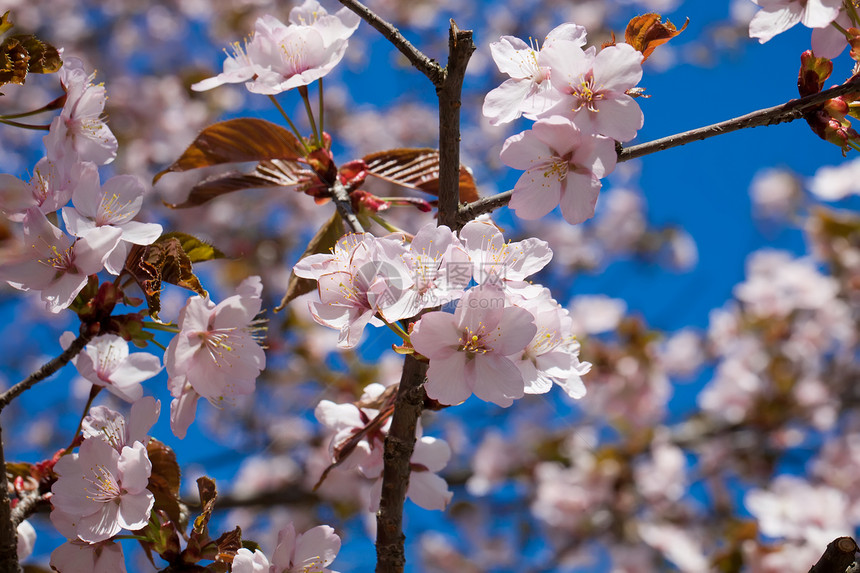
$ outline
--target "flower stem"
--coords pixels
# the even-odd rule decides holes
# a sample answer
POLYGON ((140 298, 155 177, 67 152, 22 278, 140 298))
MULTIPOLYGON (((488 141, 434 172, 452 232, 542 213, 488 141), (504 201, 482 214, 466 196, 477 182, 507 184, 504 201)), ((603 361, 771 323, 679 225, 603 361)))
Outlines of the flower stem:
POLYGON ((42 107, 34 110, 14 114, 0 115, 0 119, 16 119, 30 116, 62 108, 65 103, 67 95, 63 94, 42 107))
POLYGON ((164 324, 156 322, 148 321, 143 321, 143 327, 152 330, 156 330, 174 333, 179 333, 180 329, 176 326, 171 324, 164 324))
POLYGON ((386 230, 392 233, 406 233, 403 230, 393 225, 380 216, 376 213, 369 213, 370 217, 377 223, 386 230))
POLYGON ((307 86, 299 86, 298 90, 303 100, 308 117, 317 145, 322 146, 322 138, 318 131, 311 104, 310 104, 307 86))
POLYGON ((307 153, 311 151, 306 144, 304 139, 299 131, 288 115, 280 104, 277 100, 273 95, 269 95, 270 99, 282 115, 300 142, 301 142, 307 153))
POLYGON ((834 21, 830 24, 839 31, 849 39, 851 38, 851 36, 847 30, 840 25, 835 21, 834 21))
POLYGON ((50 129, 50 125, 47 124, 43 125, 39 125, 27 124, 14 121, 7 119, 0 118, 0 123, 8 125, 25 129, 36 130, 48 131, 50 129))
POLYGON ((385 325, 394 332, 402 339, 404 343, 410 343, 410 337, 402 327, 397 321, 390 323, 384 319, 380 312, 378 315, 385 325))
MULTIPOLYGON (((72 444, 74 442, 74 438, 81 432, 82 428, 82 424, 84 419, 87 415, 90 408, 96 396, 98 395, 102 388, 101 386, 93 385, 90 392, 87 402, 84 407, 82 415, 77 428, 73 436, 72 444)), ((67 450, 67 451, 71 451, 72 447, 71 444, 67 450)))
POLYGON ((319 120, 319 130, 320 142, 322 145, 322 137, 324 130, 324 108, 323 101, 324 103, 323 92, 323 78, 321 78, 317 81, 319 82, 318 93, 319 120))

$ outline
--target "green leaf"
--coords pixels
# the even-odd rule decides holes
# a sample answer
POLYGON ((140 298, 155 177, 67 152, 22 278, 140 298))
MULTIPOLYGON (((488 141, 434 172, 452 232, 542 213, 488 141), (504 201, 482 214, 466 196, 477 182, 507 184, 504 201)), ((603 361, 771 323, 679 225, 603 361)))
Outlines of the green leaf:
POLYGON ((291 132, 271 122, 254 118, 239 118, 217 123, 204 129, 178 160, 154 177, 153 183, 169 172, 183 171, 220 164, 236 162, 261 161, 273 159, 297 159, 303 157, 306 153, 303 145, 291 132))
MULTIPOLYGON (((339 239, 345 233, 343 222, 337 211, 332 216, 317 232, 309 243, 301 258, 313 254, 324 253, 332 249, 339 239)), ((289 302, 297 297, 312 291, 316 288, 316 280, 299 277, 293 272, 290 277, 287 290, 281 302, 273 311, 278 312, 284 308, 289 302)))
POLYGON ((185 202, 167 205, 172 208, 186 208, 201 205, 219 196, 239 190, 254 188, 285 187, 299 184, 315 175, 304 164, 291 160, 280 160, 276 159, 260 162, 251 173, 232 172, 211 177, 194 186, 185 202))
POLYGON ((182 248, 192 263, 202 262, 226 257, 226 255, 215 247, 191 235, 179 232, 170 232, 163 235, 159 240, 167 240, 174 238, 178 240, 182 248))

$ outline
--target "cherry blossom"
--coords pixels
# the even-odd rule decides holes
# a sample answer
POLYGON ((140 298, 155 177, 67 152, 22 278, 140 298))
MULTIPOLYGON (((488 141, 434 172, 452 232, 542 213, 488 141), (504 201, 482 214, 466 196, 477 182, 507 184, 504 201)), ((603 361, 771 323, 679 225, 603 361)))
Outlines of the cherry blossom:
POLYGON ((315 0, 305 0, 304 4, 292 8, 289 15, 289 23, 298 26, 309 26, 321 32, 327 44, 348 40, 358 27, 361 20, 359 16, 349 9, 345 7, 340 8, 335 14, 331 15, 315 0))
POLYGON ((338 346, 342 348, 351 348, 357 345, 367 323, 380 327, 383 323, 375 317, 377 311, 389 322, 407 317, 411 309, 402 304, 398 304, 406 290, 412 287, 413 280, 402 259, 406 249, 396 240, 377 237, 365 233, 346 235, 338 241, 330 254, 309 255, 293 266, 296 276, 317 280, 320 302, 309 302, 313 318, 317 323, 340 330, 338 346))
MULTIPOLYGON (((50 127, 50 133, 67 142, 77 152, 80 159, 101 165, 109 163, 115 158, 118 145, 116 138, 104 122, 103 115, 106 98, 106 91, 103 85, 92 85, 95 73, 88 75, 84 70, 83 62, 77 58, 64 58, 63 66, 59 72, 60 80, 67 94, 66 102, 60 115, 53 120, 50 127)), ((49 157, 51 149, 49 145, 49 157)))
POLYGON ((538 297, 517 301, 517 305, 529 311, 533 316, 537 330, 533 338, 520 355, 511 357, 513 361, 521 371, 525 385, 524 393, 537 394, 548 392, 555 383, 562 387, 569 396, 576 399, 583 397, 587 393, 581 377, 591 369, 589 362, 581 363, 578 358, 580 345, 575 339, 571 330, 573 323, 567 310, 563 308, 551 297, 548 289, 544 289, 538 297))
MULTIPOLYGON (((444 510, 453 496, 453 492, 449 491, 447 482, 436 473, 445 468, 451 456, 451 449, 446 441, 428 436, 419 436, 415 444, 410 463, 411 470, 407 492, 407 497, 420 507, 430 510, 444 510)), ((381 465, 380 474, 371 491, 371 511, 375 512, 378 510, 382 486, 381 465)))
POLYGON ((479 285, 488 284, 511 291, 523 292, 525 296, 532 296, 538 293, 542 287, 531 285, 524 281, 527 277, 541 270, 552 259, 552 252, 545 241, 531 237, 519 242, 506 242, 501 231, 490 222, 482 220, 468 222, 461 230, 459 235, 472 262, 473 277, 479 285))
POLYGON ((16 289, 40 291, 41 297, 49 311, 56 313, 69 306, 86 284, 88 276, 100 272, 104 267, 105 261, 120 239, 122 231, 116 228, 105 227, 95 230, 85 238, 74 240, 49 222, 43 213, 36 208, 31 208, 27 212, 23 227, 26 250, 10 263, 0 267, 0 278, 16 289))
POLYGON ((438 226, 431 222, 421 228, 412 240, 408 251, 402 254, 401 258, 412 278, 412 286, 408 289, 404 290, 396 308, 385 309, 386 316, 392 314, 408 317, 417 315, 420 310, 445 304, 460 298, 472 276, 470 259, 459 239, 447 226, 442 225, 438 226))
POLYGON ((184 437, 187 426, 189 410, 192 418, 197 396, 202 396, 217 406, 226 399, 253 392, 256 379, 266 362, 265 354, 255 338, 253 321, 261 308, 262 283, 259 277, 250 277, 237 286, 237 293, 216 305, 207 298, 198 296, 189 298, 178 319, 180 331, 169 344, 165 356, 165 364, 168 374, 168 385, 174 398, 171 408, 171 425, 177 436, 184 437))
POLYGON ((142 181, 139 177, 128 175, 119 175, 109 179, 102 187, 97 180, 93 181, 94 185, 78 185, 72 197, 74 208, 69 207, 63 208, 62 214, 68 231, 75 236, 84 237, 95 229, 109 226, 120 229, 122 233, 119 242, 105 262, 105 267, 110 273, 118 275, 122 270, 131 244, 146 245, 153 243, 162 233, 161 225, 154 223, 145 223, 132 220, 140 210, 146 190, 142 181))
POLYGON ((438 311, 425 314, 413 327, 411 341, 415 349, 430 360, 425 386, 428 396, 445 404, 458 404, 474 393, 478 398, 506 407, 524 395, 525 384, 521 373, 509 356, 523 351, 537 332, 532 315, 526 310, 508 304, 503 292, 492 286, 471 288, 460 301, 454 314, 438 311))
POLYGON ((56 463, 55 470, 59 478, 52 487, 52 520, 61 532, 73 529, 81 540, 92 543, 107 540, 124 529, 135 530, 146 526, 154 503, 154 497, 147 487, 152 468, 145 446, 139 442, 124 447, 120 453, 103 439, 89 438, 82 443, 78 453, 65 456, 56 463), (64 521, 68 524, 62 527, 59 523, 64 521))
POLYGON ((98 185, 98 175, 97 166, 91 162, 83 162, 78 159, 76 153, 69 153, 53 159, 45 157, 38 161, 34 168, 32 176, 28 183, 8 174, 0 174, 0 210, 12 221, 22 221, 27 210, 32 207, 38 207, 41 212, 47 215, 61 208, 67 204, 78 186, 98 185))
POLYGON ((277 545, 272 557, 272 571, 280 573, 302 573, 306 572, 323 573, 334 573, 327 568, 334 560, 341 546, 341 539, 330 526, 323 525, 312 528, 302 534, 297 534, 294 526, 291 522, 287 527, 279 531, 277 545))
POLYGON ((232 573, 270 573, 270 564, 264 553, 256 548, 253 553, 245 547, 238 549, 232 563, 231 569, 232 573))
POLYGON ((160 411, 160 402, 149 395, 136 401, 132 406, 128 419, 121 414, 104 406, 92 407, 80 426, 85 439, 96 438, 105 441, 121 453, 126 446, 132 446, 136 441, 146 445, 149 441, 148 433, 159 417, 160 411))
POLYGON ((619 43, 596 52, 593 47, 586 50, 574 49, 565 41, 557 41, 546 49, 544 61, 553 71, 550 80, 554 89, 562 93, 562 98, 543 115, 562 115, 571 119, 583 133, 596 133, 623 142, 634 138, 638 129, 643 125, 644 117, 637 103, 625 91, 636 86, 642 76, 642 54, 628 44, 619 43))
MULTIPOLYGON (((750 37, 759 39, 759 43, 764 43, 779 34, 789 29, 798 23, 810 28, 822 28, 828 25, 836 19, 842 6, 842 0, 751 0, 762 8, 753 18, 750 23, 749 32, 750 37)), ((827 57, 822 54, 815 54, 821 57, 827 57)))
POLYGON ((51 568, 59 573, 126 573, 126 569, 122 547, 119 543, 108 541, 92 544, 77 540, 73 540, 63 544, 52 552, 50 562, 51 568))
MULTIPOLYGON (((551 90, 549 79, 551 71, 542 61, 543 50, 538 46, 526 44, 523 40, 510 36, 501 36, 500 41, 489 44, 493 59, 501 72, 507 74, 510 78, 488 93, 483 105, 483 115, 489 119, 491 126, 510 122, 524 114, 533 120, 536 114, 544 112, 556 102, 560 94, 551 90)), ((545 38, 543 49, 547 48, 556 40, 567 40, 572 47, 580 48, 586 44, 586 31, 584 27, 569 23, 565 23, 552 30, 545 38)))
MULTIPOLYGON (((158 357, 148 353, 129 353, 128 344, 122 337, 115 335, 102 335, 89 342, 82 352, 72 359, 80 375, 94 385, 104 387, 112 393, 128 402, 135 402, 143 396, 142 382, 156 375, 162 368, 158 357)), ((76 338, 72 332, 65 332, 61 338, 61 343, 65 349, 76 338)))
POLYGON ((563 217, 571 224, 578 224, 593 216, 601 185, 600 180, 614 169, 617 158, 614 143, 610 138, 583 133, 565 117, 556 116, 538 121, 532 129, 513 136, 506 140, 501 152, 501 160, 507 165, 525 171, 516 184, 509 205, 519 217, 526 219, 536 219, 546 215, 560 204, 563 217))

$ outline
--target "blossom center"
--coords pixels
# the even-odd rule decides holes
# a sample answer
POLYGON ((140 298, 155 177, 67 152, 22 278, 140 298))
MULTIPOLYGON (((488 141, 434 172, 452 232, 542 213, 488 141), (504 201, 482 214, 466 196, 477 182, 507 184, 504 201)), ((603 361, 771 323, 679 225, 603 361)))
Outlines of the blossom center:
POLYGON ((121 202, 120 197, 115 193, 109 197, 105 197, 100 204, 96 221, 99 226, 106 224, 122 224, 133 216, 129 207, 132 201, 121 202))
POLYGON ((593 72, 589 72, 582 76, 579 86, 571 84, 572 93, 578 100, 576 105, 572 110, 577 111, 585 107, 592 112, 598 112, 596 105, 597 101, 604 99, 605 95, 600 90, 600 86, 595 87, 593 72))
POLYGON ((86 492, 86 497, 91 500, 103 503, 107 503, 120 497, 122 492, 113 474, 104 465, 99 465, 91 468, 93 476, 92 478, 84 478, 92 485, 87 487, 86 492))
POLYGON ((570 168, 570 162, 562 157, 554 156, 551 161, 546 167, 543 173, 544 178, 556 177, 559 182, 565 181, 570 168))

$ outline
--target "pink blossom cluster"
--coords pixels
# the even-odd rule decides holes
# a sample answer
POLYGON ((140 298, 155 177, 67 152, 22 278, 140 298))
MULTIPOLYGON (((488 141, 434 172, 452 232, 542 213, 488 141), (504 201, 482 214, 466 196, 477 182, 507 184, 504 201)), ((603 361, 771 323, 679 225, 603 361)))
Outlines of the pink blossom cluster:
POLYGON ((301 5, 290 10, 289 24, 285 24, 269 14, 256 20, 253 37, 241 47, 238 43, 233 45, 233 54, 225 60, 221 74, 194 84, 191 88, 198 91, 208 90, 227 83, 244 83, 249 92, 271 95, 309 84, 327 75, 341 60, 346 50, 349 38, 358 26, 360 21, 358 16, 346 8, 342 8, 332 16, 315 0, 307 0, 301 5))
POLYGON ((341 539, 330 526, 325 525, 317 526, 303 533, 297 533, 294 524, 290 524, 278 532, 277 544, 270 562, 262 551, 257 549, 253 552, 243 547, 237 551, 232 563, 232 573, 337 573, 327 568, 334 560, 341 546, 341 539))
POLYGON ((437 311, 424 314, 412 327, 408 337, 413 348, 430 361, 426 386, 428 396, 445 404, 458 404, 472 395, 505 407, 525 394, 545 393, 556 383, 575 399, 586 394, 580 376, 589 370, 590 364, 578 361, 579 345, 573 336, 571 317, 542 286, 525 281, 547 264, 553 255, 545 242, 534 238, 508 243, 499 229, 488 221, 471 221, 457 235, 446 227, 428 224, 417 233, 408 247, 395 238, 378 238, 366 233, 347 235, 339 241, 330 254, 308 255, 293 267, 296 275, 317 280, 320 300, 309 303, 316 322, 340 330, 339 347, 355 347, 366 324, 391 323, 418 315, 420 311, 459 299, 455 313, 437 311), (477 285, 471 289, 464 288, 473 280, 477 285))
POLYGON ((859 23, 852 21, 852 14, 856 16, 855 8, 848 10, 842 0, 751 0, 761 8, 752 19, 749 26, 749 36, 764 43, 799 23, 813 30, 811 39, 812 49, 816 57, 834 58, 840 54, 849 43, 844 31, 859 23))
POLYGON ((66 98, 62 112, 52 121, 48 135, 44 137, 46 156, 37 163, 32 178, 24 181, 7 174, 0 174, 0 211, 13 221, 22 223, 19 249, 0 268, 0 278, 15 288, 26 291, 39 291, 49 311, 56 313, 69 306, 87 282, 87 277, 105 270, 115 275, 120 274, 131 244, 146 245, 155 241, 162 233, 161 225, 134 221, 141 208, 146 189, 140 178, 118 174, 101 185, 97 166, 113 161, 118 143, 102 118, 106 97, 104 85, 93 85, 94 74, 87 75, 79 58, 67 58, 59 73, 66 98), (49 219, 49 215, 56 223, 58 209, 65 224, 65 232, 49 219))
POLYGON ((148 432, 159 416, 161 403, 148 396, 134 403, 128 420, 121 414, 103 406, 92 408, 82 423, 83 439, 77 453, 70 453, 59 459, 54 468, 59 477, 52 487, 52 505, 51 520, 57 530, 69 540, 51 554, 51 567, 61 573, 79 571, 126 571, 121 546, 112 539, 124 529, 132 532, 147 526, 155 501, 153 493, 147 488, 152 468, 147 452, 148 432))
POLYGON ((537 121, 532 129, 510 137, 503 146, 500 159, 508 166, 525 171, 515 185, 509 206, 523 219, 540 219, 560 204, 563 217, 571 224, 578 224, 593 216, 601 185, 600 180, 614 170, 616 163, 615 143, 633 139, 645 119, 638 105, 628 93, 642 78, 642 54, 628 44, 620 43, 598 50, 593 46, 583 50, 586 43, 586 28, 567 22, 548 33, 543 46, 529 45, 516 37, 504 36, 489 47, 499 70, 511 77, 485 97, 483 113, 493 125, 509 122, 523 115, 537 121))

